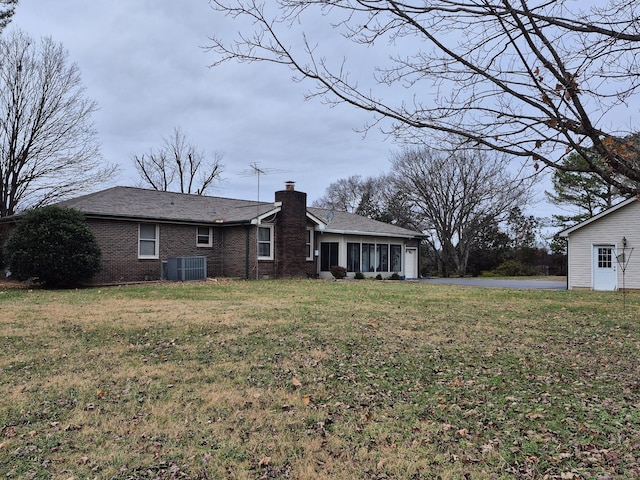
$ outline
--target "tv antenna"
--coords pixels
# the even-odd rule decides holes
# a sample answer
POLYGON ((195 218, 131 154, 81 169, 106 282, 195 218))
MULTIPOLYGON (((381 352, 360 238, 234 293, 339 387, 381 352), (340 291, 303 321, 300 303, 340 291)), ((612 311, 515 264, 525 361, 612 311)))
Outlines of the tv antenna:
POLYGON ((249 164, 250 169, 242 172, 243 176, 257 176, 257 192, 256 215, 256 268, 255 266, 256 274, 256 280, 259 280, 259 263, 258 259, 259 255, 259 236, 260 214, 260 179, 261 175, 267 175, 277 173, 284 173, 285 170, 261 168, 257 162, 253 162, 249 164))
POLYGON ((253 162, 249 165, 249 169, 242 172, 241 171, 241 175, 245 177, 253 176, 257 176, 257 198, 258 204, 260 201, 260 177, 263 175, 269 175, 279 173, 285 173, 284 170, 270 168, 266 168, 262 167, 257 162, 253 162))

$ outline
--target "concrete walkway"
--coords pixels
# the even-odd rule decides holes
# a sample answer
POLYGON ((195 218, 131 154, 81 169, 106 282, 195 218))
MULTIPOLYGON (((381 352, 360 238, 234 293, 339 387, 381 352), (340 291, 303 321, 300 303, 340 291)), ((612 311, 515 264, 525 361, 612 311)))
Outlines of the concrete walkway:
POLYGON ((526 277, 522 279, 499 279, 477 278, 470 277, 460 278, 451 277, 453 278, 435 278, 419 279, 418 281, 427 283, 448 284, 468 286, 475 286, 497 288, 524 289, 542 289, 565 290, 567 286, 565 280, 550 280, 526 279, 526 277))

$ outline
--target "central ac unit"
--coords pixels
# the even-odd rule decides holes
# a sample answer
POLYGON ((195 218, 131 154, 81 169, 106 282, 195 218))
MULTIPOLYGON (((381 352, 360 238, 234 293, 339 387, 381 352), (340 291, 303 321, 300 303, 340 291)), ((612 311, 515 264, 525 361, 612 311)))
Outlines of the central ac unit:
POLYGON ((168 258, 166 261, 166 268, 163 261, 163 270, 166 269, 163 273, 163 278, 172 281, 182 281, 205 280, 207 277, 207 266, 206 257, 202 256, 198 256, 196 257, 178 257, 168 258))

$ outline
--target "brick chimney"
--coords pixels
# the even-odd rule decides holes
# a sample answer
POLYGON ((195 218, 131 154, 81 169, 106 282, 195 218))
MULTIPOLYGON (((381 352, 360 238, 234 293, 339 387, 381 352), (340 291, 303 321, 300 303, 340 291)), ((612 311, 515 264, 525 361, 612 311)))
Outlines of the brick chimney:
POLYGON ((281 210, 277 216, 275 231, 277 272, 277 277, 306 277, 306 228, 307 224, 306 209, 307 193, 295 191, 295 182, 288 180, 285 184, 285 190, 275 191, 275 202, 281 202, 281 210))

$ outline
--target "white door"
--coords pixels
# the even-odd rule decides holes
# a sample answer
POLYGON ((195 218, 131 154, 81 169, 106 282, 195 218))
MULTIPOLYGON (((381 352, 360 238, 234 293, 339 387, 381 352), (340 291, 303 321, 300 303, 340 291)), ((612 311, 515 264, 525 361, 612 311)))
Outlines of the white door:
POLYGON ((405 255, 405 268, 404 270, 405 278, 410 279, 417 278, 418 259, 417 248, 409 247, 411 248, 406 248, 405 255))
POLYGON ((617 286, 617 270, 614 245, 597 245, 593 247, 593 290, 616 290, 617 286))

